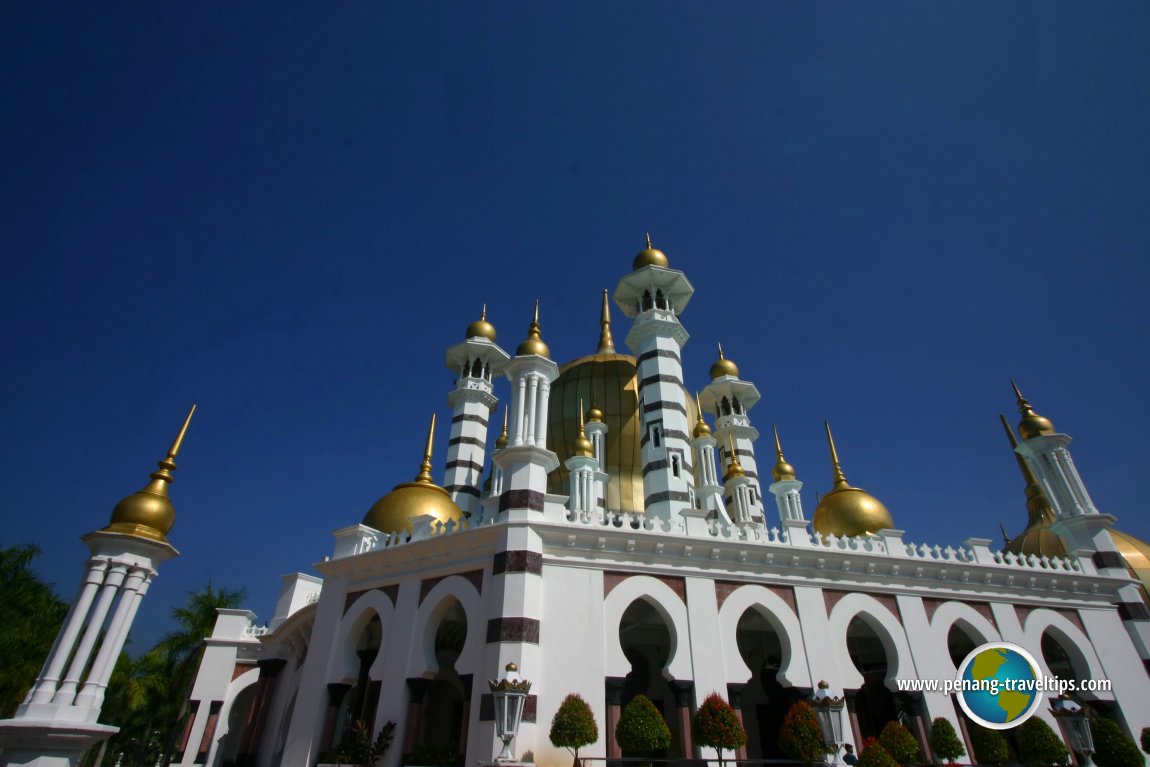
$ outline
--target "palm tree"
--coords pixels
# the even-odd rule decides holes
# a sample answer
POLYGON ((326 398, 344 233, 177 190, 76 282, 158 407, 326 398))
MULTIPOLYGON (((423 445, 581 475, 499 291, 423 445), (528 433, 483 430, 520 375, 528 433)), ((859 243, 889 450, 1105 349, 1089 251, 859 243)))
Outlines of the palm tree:
POLYGON ((41 580, 31 568, 31 563, 39 553, 39 548, 33 545, 19 545, 0 550, 0 657, 5 659, 0 666, 0 719, 11 716, 35 681, 50 650, 68 609, 67 605, 57 597, 50 585, 41 580))

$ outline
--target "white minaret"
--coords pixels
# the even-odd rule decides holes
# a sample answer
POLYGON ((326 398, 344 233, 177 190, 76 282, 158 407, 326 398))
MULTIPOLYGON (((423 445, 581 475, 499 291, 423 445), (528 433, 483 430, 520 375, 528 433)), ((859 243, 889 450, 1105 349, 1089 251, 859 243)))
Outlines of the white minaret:
POLYGON ((81 537, 91 552, 85 576, 36 682, 12 719, 0 721, 0 766, 74 767, 87 749, 115 734, 118 728, 98 723, 108 683, 138 610, 159 565, 179 554, 166 539, 175 521, 175 511, 166 491, 176 467, 175 461, 195 409, 194 405, 169 450, 146 487, 122 500, 115 506, 109 526, 81 537))
POLYGON ((786 460, 782 450, 777 428, 773 428, 777 460, 772 470, 773 483, 769 487, 769 491, 775 496, 781 522, 786 526, 788 522, 798 522, 805 526, 807 521, 802 510, 800 493, 803 483, 797 480, 794 468, 786 460))
POLYGON ((686 463, 690 449, 690 433, 680 351, 690 337, 678 319, 693 294, 693 289, 683 272, 669 268, 666 255, 651 246, 648 235, 648 247, 635 256, 632 272, 621 279, 614 293, 614 301, 633 322, 625 343, 636 354, 641 424, 641 444, 646 514, 662 520, 678 520, 680 511, 694 507, 694 482, 686 463))
POLYGON ((727 512, 723 498, 723 488, 718 479, 716 465, 715 450, 717 443, 704 419, 702 406, 696 393, 697 421, 692 432, 692 449, 694 461, 694 475, 699 508, 716 516, 723 524, 730 525, 732 521, 727 512))
POLYGON ((570 488, 568 507, 572 515, 572 521, 590 522, 593 518, 600 519, 600 511, 603 498, 598 477, 601 473, 592 440, 588 438, 585 428, 583 413, 583 402, 579 402, 579 432, 571 447, 571 455, 564 464, 569 472, 570 488))
POLYGON ((764 519, 761 489, 754 450, 754 442, 760 434, 750 423, 748 412, 761 398, 756 387, 751 383, 740 379, 737 364, 725 357, 720 343, 718 350, 719 358, 710 369, 711 382, 704 388, 701 397, 701 404, 715 414, 715 435, 725 459, 725 470, 729 472, 732 461, 732 446, 743 471, 743 475, 754 487, 748 494, 753 497, 750 521, 762 523, 764 519))
POLYGON ((446 355, 447 367, 457 374, 456 386, 447 399, 453 411, 443 486, 468 519, 479 507, 489 419, 499 400, 494 396, 493 376, 501 375, 509 355, 497 345, 495 327, 487 321, 485 305, 480 319, 468 326, 464 341, 448 349, 446 355))
POLYGON ((728 454, 730 458, 724 478, 724 495, 731 519, 741 527, 757 526, 762 528, 764 521, 761 500, 757 482, 746 474, 741 464, 738 453, 733 446, 733 437, 728 444, 728 454))

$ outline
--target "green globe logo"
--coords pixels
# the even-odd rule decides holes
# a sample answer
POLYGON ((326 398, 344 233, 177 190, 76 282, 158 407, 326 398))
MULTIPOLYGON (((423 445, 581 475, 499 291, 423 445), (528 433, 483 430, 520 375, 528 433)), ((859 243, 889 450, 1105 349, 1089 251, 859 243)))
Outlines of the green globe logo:
POLYGON ((1032 716, 1042 703, 1038 688, 1041 675, 1038 664, 1028 651, 1014 643, 994 642, 976 647, 962 662, 955 681, 956 696, 961 707, 970 718, 984 727, 1001 730, 1017 726, 1032 716))

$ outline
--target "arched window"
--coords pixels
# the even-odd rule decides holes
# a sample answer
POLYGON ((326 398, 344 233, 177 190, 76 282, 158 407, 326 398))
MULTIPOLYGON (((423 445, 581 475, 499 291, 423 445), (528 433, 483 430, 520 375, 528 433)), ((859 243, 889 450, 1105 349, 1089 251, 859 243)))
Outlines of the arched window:
POLYGON ((750 759, 787 759, 779 747, 777 734, 781 728, 792 697, 776 678, 784 660, 782 643, 779 635, 760 608, 752 607, 747 609, 739 619, 736 632, 736 642, 740 655, 752 674, 743 693, 740 706, 743 712, 743 720, 748 736, 746 747, 750 759))
POLYGON ((644 311, 653 308, 653 303, 651 294, 649 290, 644 291, 642 301, 642 308, 644 311))

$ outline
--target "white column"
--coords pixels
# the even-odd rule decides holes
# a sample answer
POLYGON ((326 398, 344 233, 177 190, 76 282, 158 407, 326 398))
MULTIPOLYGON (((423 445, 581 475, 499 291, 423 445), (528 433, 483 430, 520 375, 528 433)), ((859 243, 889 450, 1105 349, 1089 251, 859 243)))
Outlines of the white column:
POLYGON ((108 575, 79 646, 66 676, 52 700, 53 703, 71 705, 75 697, 78 684, 90 659, 92 650, 101 633, 109 609, 124 580, 129 566, 125 563, 114 563, 108 575))
POLYGON ((129 574, 121 593, 121 597, 109 628, 84 685, 76 699, 75 705, 89 707, 98 711, 104 696, 104 691, 133 621, 143 595, 146 591, 148 580, 146 571, 141 568, 133 568, 129 574))
POLYGON ((525 433, 524 425, 525 417, 526 389, 526 379, 521 377, 518 381, 518 390, 515 397, 513 397, 515 405, 515 420, 514 433, 512 441, 512 445, 518 446, 523 444, 525 433))
POLYGON ((535 428, 536 438, 535 442, 537 446, 546 447, 548 402, 549 400, 550 382, 545 378, 540 380, 539 391, 536 414, 536 424, 535 428))
POLYGON ((38 703, 50 703, 64 667, 84 624, 97 590, 104 579, 107 569, 107 561, 102 559, 90 559, 86 576, 79 593, 68 613, 62 629, 46 662, 39 681, 33 688, 25 702, 38 703))
POLYGON ((527 394, 527 401, 525 407, 525 414, 527 421, 525 429, 524 440, 528 443, 535 443, 536 419, 536 407, 538 392, 538 386, 539 382, 537 377, 531 376, 528 381, 527 394))

